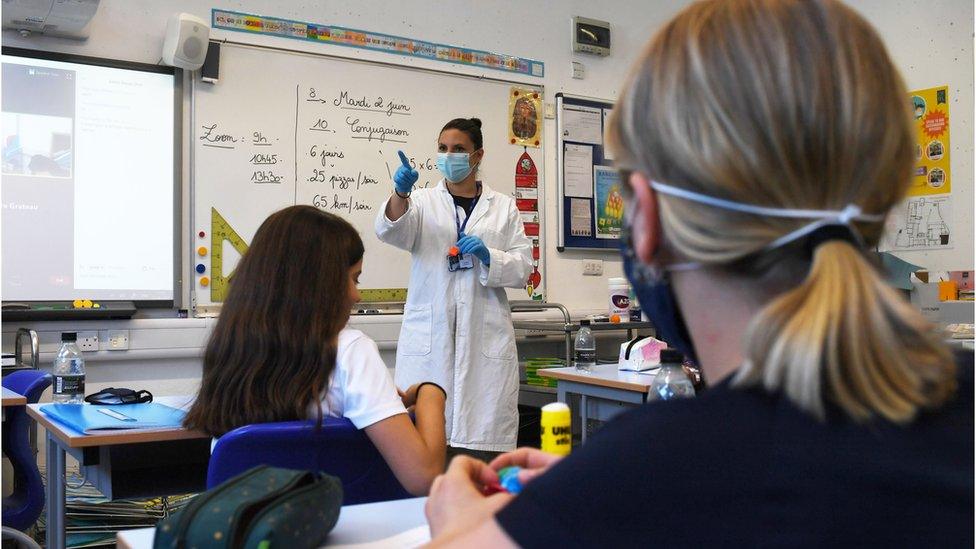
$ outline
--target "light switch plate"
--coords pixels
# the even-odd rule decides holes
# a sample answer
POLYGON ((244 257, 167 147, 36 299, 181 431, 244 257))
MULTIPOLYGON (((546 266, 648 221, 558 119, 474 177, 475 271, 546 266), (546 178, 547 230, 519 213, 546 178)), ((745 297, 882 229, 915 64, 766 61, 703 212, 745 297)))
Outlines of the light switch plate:
POLYGON ((583 276, 603 276, 603 260, 583 260, 583 276))
POLYGON ((576 61, 572 61, 572 79, 584 79, 585 75, 585 70, 584 65, 580 62, 576 61))
POLYGON ((129 350, 129 330, 110 330, 108 333, 108 350, 112 351, 123 350, 129 350))

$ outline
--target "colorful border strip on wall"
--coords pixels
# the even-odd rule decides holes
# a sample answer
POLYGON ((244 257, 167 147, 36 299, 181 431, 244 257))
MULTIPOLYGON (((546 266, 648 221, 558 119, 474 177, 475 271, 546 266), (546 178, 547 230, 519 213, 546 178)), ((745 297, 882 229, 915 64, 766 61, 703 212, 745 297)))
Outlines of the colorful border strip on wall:
POLYGON ((217 9, 212 9, 212 28, 333 44, 461 64, 539 77, 544 77, 544 62, 483 51, 352 29, 330 25, 323 25, 217 9))

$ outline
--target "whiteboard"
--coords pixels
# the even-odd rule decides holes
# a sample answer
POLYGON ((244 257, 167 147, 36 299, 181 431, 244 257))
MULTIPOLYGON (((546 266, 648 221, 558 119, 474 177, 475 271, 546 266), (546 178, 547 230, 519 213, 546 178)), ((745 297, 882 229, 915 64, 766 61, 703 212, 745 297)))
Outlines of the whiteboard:
MULTIPOLYGON (((509 94, 512 85, 542 91, 541 87, 503 81, 247 45, 223 44, 218 83, 194 82, 192 134, 193 145, 192 218, 193 265, 203 264, 204 274, 193 273, 195 301, 198 306, 212 303, 209 289, 200 282, 210 271, 210 254, 198 256, 197 249, 210 244, 211 208, 215 208, 247 244, 263 220, 274 211, 293 204, 311 204, 346 218, 359 232, 365 244, 362 289, 407 288, 409 277, 409 254, 378 241, 373 230, 375 216, 392 189, 392 174, 398 165, 397 150, 401 149, 415 162, 420 175, 418 187, 435 186, 441 177, 436 167, 437 136, 449 119, 477 117, 483 121, 484 155, 478 178, 497 191, 514 196, 516 162, 526 149, 509 144, 507 122, 509 94)), ((229 273, 239 257, 229 243, 223 243, 223 274, 229 273)), ((539 187, 543 185, 542 149, 528 149, 539 171, 539 187)), ((510 290, 511 296, 525 296, 524 290, 510 290)))

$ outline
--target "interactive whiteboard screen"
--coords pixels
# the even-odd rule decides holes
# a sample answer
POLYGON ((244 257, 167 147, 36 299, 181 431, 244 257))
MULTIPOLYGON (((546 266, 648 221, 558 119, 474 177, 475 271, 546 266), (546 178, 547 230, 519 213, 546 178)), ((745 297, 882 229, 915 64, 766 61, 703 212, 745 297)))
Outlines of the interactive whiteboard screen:
POLYGON ((80 299, 173 303, 176 283, 175 257, 176 235, 177 82, 173 68, 131 64, 3 48, 2 67, 2 297, 4 301, 58 301, 80 299))

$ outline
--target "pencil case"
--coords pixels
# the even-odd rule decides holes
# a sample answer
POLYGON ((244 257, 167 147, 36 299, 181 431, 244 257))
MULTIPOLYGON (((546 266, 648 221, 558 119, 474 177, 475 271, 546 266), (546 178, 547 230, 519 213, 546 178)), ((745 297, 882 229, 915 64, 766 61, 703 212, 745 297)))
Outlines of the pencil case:
POLYGON ((157 524, 153 549, 214 548, 249 548, 272 549, 277 546, 291 549, 320 546, 337 522, 343 496, 341 481, 327 474, 278 468, 262 465, 241 474, 197 496, 186 507, 157 524))

